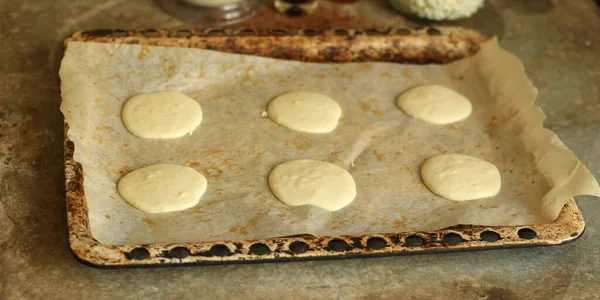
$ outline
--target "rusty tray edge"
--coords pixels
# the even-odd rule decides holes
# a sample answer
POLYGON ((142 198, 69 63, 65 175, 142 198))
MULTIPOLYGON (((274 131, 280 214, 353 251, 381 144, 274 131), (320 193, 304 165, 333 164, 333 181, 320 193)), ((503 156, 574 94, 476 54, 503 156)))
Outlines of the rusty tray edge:
MULTIPOLYGON (((548 224, 525 226, 484 226, 460 225, 433 231, 318 237, 310 235, 303 235, 256 240, 119 245, 103 244, 93 238, 89 224, 88 210, 83 185, 83 166, 73 159, 75 148, 68 134, 69 125, 65 123, 64 141, 66 197, 70 248, 78 259, 93 266, 106 267, 205 264, 330 259, 493 249, 529 246, 560 245, 573 241, 582 236, 585 226, 583 218, 573 198, 568 201, 557 220, 548 224)), ((276 29, 258 31, 250 29, 165 29, 84 31, 76 33, 65 41, 65 49, 69 42, 83 41, 88 42, 118 43, 197 48, 304 61, 323 62, 367 61, 391 61, 407 63, 446 63, 475 53, 486 38, 477 32, 455 27, 431 27, 412 30, 392 28, 364 29, 334 29, 323 31, 304 29, 292 32, 276 29), (426 42, 415 43, 415 39, 426 42)))

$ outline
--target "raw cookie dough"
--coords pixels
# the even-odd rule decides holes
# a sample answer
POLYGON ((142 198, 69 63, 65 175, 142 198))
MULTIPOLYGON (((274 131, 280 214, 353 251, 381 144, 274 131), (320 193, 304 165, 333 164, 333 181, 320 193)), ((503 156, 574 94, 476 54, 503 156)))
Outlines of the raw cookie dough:
POLYGON ((410 116, 417 119, 436 124, 447 124, 459 121, 467 118, 472 113, 472 106, 470 102, 467 98, 455 91, 440 85, 430 84, 432 85, 424 85, 413 88, 406 91, 399 96, 396 101, 397 106, 405 113, 410 116))
POLYGON ((268 116, 275 122, 290 129, 301 132, 314 133, 327 133, 333 131, 337 126, 342 113, 340 105, 332 99, 324 95, 311 92, 290 92, 277 97, 268 105, 268 116))
POLYGON ((331 211, 339 210, 353 201, 356 195, 356 190, 355 183, 351 175, 344 169, 330 163, 314 160, 303 159, 301 160, 294 160, 283 163, 275 167, 270 174, 269 179, 269 184, 272 191, 277 198, 285 204, 293 206, 305 205, 310 204, 331 211))
POLYGON ((426 186, 434 193, 449 200, 462 201, 481 199, 494 196, 500 191, 501 185, 501 179, 500 174, 496 166, 486 161, 472 156, 460 154, 445 154, 429 158, 423 165, 421 169, 421 176, 426 186))
POLYGON ((122 119, 125 126, 132 134, 141 138, 152 139, 164 139, 175 138, 190 134, 199 126, 202 120, 202 111, 200 105, 193 99, 179 92, 173 91, 165 91, 138 95, 131 98, 124 105, 122 111, 122 119))
POLYGON ((185 166, 166 164, 157 164, 138 169, 131 172, 122 177, 118 183, 118 191, 122 198, 131 205, 140 210, 149 213, 162 213, 183 210, 195 206, 207 188, 207 181, 205 177, 194 169, 185 166))

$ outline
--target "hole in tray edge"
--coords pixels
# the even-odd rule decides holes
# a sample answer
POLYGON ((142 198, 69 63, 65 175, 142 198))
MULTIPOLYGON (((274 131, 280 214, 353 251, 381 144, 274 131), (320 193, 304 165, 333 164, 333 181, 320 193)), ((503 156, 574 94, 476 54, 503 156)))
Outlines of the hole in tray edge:
POLYGON ((192 254, 191 253, 188 248, 182 247, 175 247, 170 250, 168 255, 169 255, 170 258, 182 259, 190 256, 192 254))
POLYGON ((150 256, 150 254, 148 250, 144 248, 140 247, 132 249, 128 254, 127 257, 129 259, 141 260, 148 259, 150 256))
POLYGON ((380 237, 372 237, 367 240, 367 247, 374 250, 379 250, 387 247, 388 245, 386 240, 380 237))
POLYGON ((416 235, 411 235, 405 238, 405 245, 409 247, 419 247, 424 245, 425 244, 425 240, 423 237, 416 235))
POLYGON ((327 246, 331 251, 340 252, 347 251, 349 248, 349 246, 347 242, 343 240, 339 239, 332 239, 332 240, 328 242, 327 246))
POLYGON ((537 238, 537 234, 533 229, 527 228, 520 228, 517 233, 520 238, 524 239, 529 240, 537 238))
POLYGON ((454 246, 459 244, 463 242, 464 241, 461 235, 460 235, 456 233, 448 233, 443 236, 442 241, 444 244, 454 246))
POLYGON ((502 239, 500 235, 500 234, 491 230, 486 230, 480 233, 480 237, 483 241, 490 242, 494 242, 498 241, 502 239))
POLYGON ((291 252, 295 254, 301 254, 305 253, 310 249, 309 245, 301 241, 295 241, 291 243, 290 243, 289 247, 288 247, 291 252))
POLYGON ((222 257, 231 255, 232 252, 231 251, 226 245, 221 244, 218 244, 214 245, 210 248, 209 253, 214 256, 217 256, 222 257))
POLYGON ((256 243, 252 245, 249 247, 250 253, 257 255, 266 255, 271 253, 271 251, 269 247, 265 244, 261 243, 256 243))

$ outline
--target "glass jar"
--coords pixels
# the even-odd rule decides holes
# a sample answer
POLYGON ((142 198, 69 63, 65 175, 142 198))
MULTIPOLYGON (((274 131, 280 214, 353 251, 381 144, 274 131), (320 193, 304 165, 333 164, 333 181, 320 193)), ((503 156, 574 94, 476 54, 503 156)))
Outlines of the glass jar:
POLYGON ((294 16, 310 15, 317 9, 318 5, 318 0, 274 0, 274 7, 278 12, 294 16))
POLYGON ((159 6, 167 13, 185 22, 197 24, 208 27, 226 25, 243 21, 255 15, 259 10, 262 4, 263 0, 156 0, 159 6))
POLYGON ((484 0, 456 0, 452 1, 442 0, 390 0, 390 2, 394 8, 403 14, 410 17, 435 21, 454 20, 468 18, 480 9, 484 4, 484 0))

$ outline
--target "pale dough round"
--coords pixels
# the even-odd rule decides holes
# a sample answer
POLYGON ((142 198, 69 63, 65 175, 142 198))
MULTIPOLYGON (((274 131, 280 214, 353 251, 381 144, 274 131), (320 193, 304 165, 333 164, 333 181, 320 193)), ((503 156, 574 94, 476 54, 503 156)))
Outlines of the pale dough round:
POLYGON ((421 169, 421 176, 426 186, 434 193, 449 200, 464 201, 480 199, 494 196, 500 191, 501 185, 501 179, 500 174, 496 166, 486 161, 472 156, 460 154, 445 154, 429 158, 423 165, 421 169))
POLYGON ((467 98, 455 91, 440 85, 431 84, 419 86, 406 91, 399 96, 396 101, 397 106, 406 114, 414 118, 424 121, 436 124, 447 124, 459 121, 467 118, 472 113, 472 107, 471 103, 467 98))
POLYGON ((200 105, 193 99, 179 92, 173 91, 165 91, 138 95, 131 98, 126 102, 122 110, 122 119, 125 126, 133 135, 143 138, 150 139, 162 139, 175 138, 190 134, 199 126, 202 120, 202 111, 200 105))
POLYGON ((310 133, 327 133, 333 131, 337 126, 342 113, 340 105, 332 99, 324 95, 311 92, 290 92, 277 97, 268 105, 268 116, 275 122, 281 125, 296 131, 310 133))
POLYGON ((344 207, 353 201, 356 196, 356 188, 354 180, 348 171, 333 164, 322 161, 303 159, 301 160, 294 160, 283 163, 275 167, 270 174, 269 179, 269 184, 272 191, 279 200, 285 204, 293 206, 306 205, 313 205, 331 211, 335 211, 344 207))
POLYGON ((140 210, 149 213, 162 213, 183 210, 195 206, 199 201, 201 197, 207 189, 207 181, 205 177, 194 169, 185 166, 166 164, 157 164, 134 170, 122 177, 118 183, 118 191, 122 198, 131 205, 140 210))

